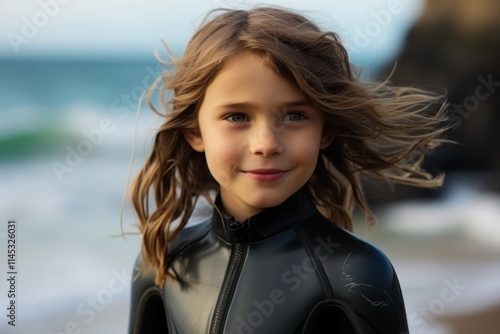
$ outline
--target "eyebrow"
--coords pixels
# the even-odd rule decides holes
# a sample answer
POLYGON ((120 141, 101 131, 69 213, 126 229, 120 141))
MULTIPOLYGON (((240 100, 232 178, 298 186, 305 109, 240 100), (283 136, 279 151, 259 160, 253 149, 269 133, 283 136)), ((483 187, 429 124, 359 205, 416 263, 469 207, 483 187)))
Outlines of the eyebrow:
MULTIPOLYGON (((252 109, 256 109, 258 106, 258 104, 251 102, 226 102, 215 106, 216 109, 241 109, 245 110, 252 109)), ((305 106, 312 106, 305 100, 296 100, 294 101, 290 101, 281 103, 278 107, 278 108, 282 108, 284 107, 289 108, 305 106)))

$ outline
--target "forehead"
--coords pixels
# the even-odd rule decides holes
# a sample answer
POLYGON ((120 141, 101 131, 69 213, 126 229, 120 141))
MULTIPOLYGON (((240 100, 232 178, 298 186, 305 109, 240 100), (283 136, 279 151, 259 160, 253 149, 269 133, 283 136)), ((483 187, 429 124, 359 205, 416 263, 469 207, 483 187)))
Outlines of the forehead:
POLYGON ((277 72, 269 63, 265 57, 250 51, 244 51, 237 54, 226 63, 211 83, 207 88, 202 104, 216 104, 230 101, 235 102, 248 102, 261 103, 266 106, 274 104, 280 104, 285 100, 304 100, 304 96, 296 85, 280 76, 277 72))

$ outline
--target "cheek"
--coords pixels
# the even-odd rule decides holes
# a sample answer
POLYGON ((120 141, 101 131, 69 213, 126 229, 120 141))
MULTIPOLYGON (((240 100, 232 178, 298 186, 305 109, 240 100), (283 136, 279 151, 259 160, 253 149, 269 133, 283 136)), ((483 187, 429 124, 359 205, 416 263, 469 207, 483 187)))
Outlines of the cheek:
POLYGON ((236 160, 237 156, 234 147, 226 142, 222 142, 220 143, 211 143, 206 149, 206 155, 208 163, 214 165, 224 165, 228 164, 232 160, 236 160))
POLYGON ((289 147, 290 152, 293 152, 294 156, 303 161, 308 161, 315 162, 319 154, 321 140, 320 136, 315 133, 304 133, 302 134, 297 134, 292 138, 290 138, 289 147))
POLYGON ((209 141, 205 141, 205 153, 208 166, 210 171, 216 180, 225 178, 230 176, 229 173, 233 170, 238 168, 240 160, 242 149, 239 141, 234 138, 230 138, 220 135, 218 136, 211 136, 209 141))

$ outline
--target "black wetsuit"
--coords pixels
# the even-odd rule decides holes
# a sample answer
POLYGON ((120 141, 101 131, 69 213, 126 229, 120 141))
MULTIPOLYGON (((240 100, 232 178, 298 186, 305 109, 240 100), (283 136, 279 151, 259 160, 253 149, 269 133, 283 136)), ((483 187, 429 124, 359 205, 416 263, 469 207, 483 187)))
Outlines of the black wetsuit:
MULTIPOLYGON (((167 281, 161 289, 153 284, 153 276, 140 277, 133 283, 129 332, 135 334, 158 333, 181 334, 215 333, 245 334, 332 333, 362 333, 399 334, 408 333, 404 304, 396 274, 390 262, 380 250, 335 225, 319 214, 310 200, 306 190, 302 189, 277 207, 267 209, 243 222, 236 222, 228 216, 221 219, 217 213, 203 223, 184 229, 179 237, 172 243, 168 260, 182 281, 167 281)), ((134 271, 141 267, 139 260, 134 271)))

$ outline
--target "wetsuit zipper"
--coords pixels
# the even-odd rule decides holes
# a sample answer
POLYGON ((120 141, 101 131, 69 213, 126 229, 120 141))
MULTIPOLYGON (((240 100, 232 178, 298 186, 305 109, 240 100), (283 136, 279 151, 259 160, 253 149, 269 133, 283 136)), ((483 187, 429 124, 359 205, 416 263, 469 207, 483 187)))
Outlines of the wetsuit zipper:
POLYGON ((210 330, 210 334, 223 334, 223 327, 234 291, 243 266, 244 260, 248 249, 246 240, 247 222, 241 223, 233 221, 229 225, 230 240, 234 241, 228 267, 215 308, 215 309, 210 330))

